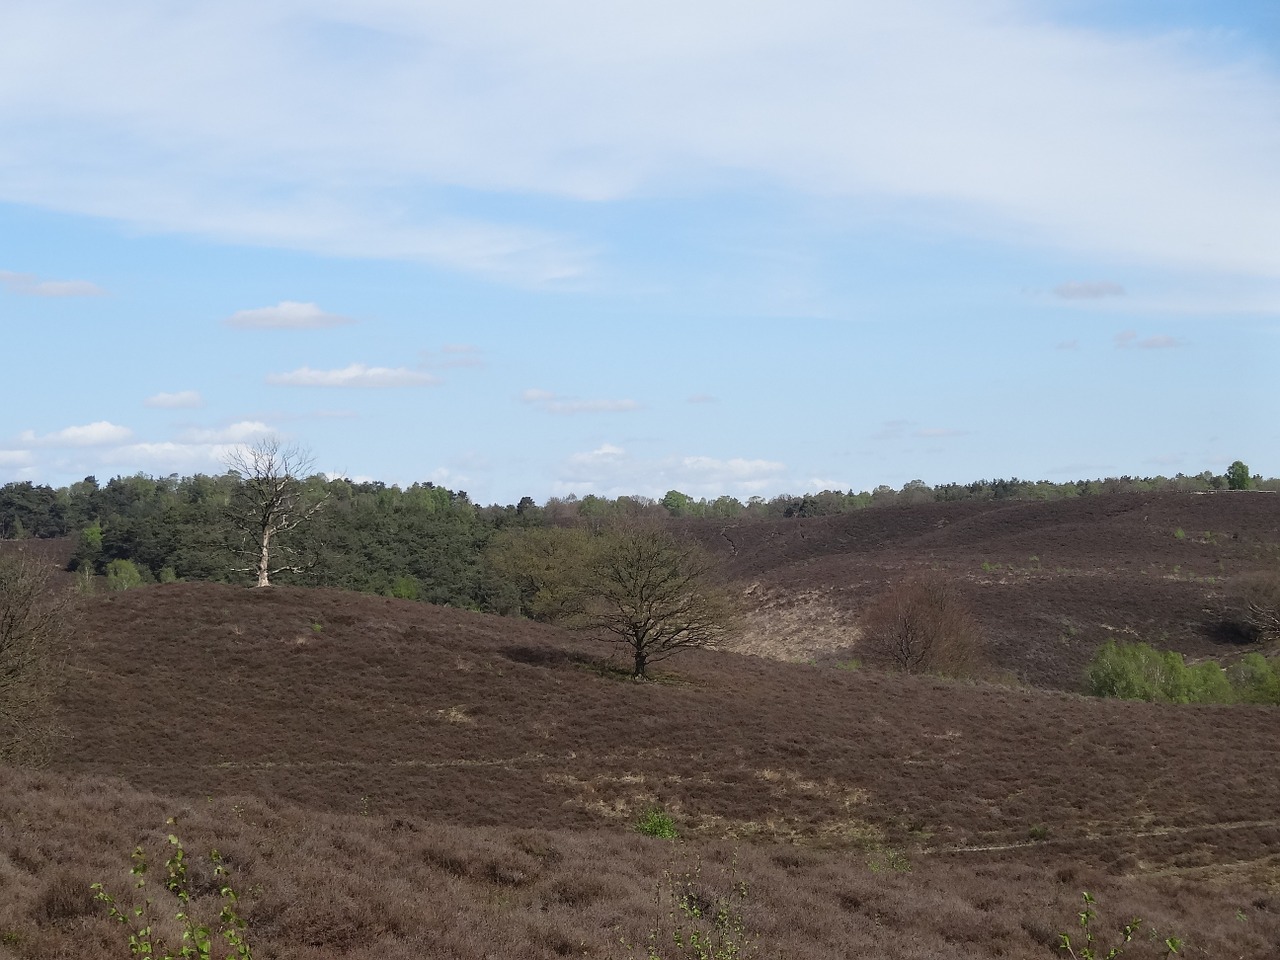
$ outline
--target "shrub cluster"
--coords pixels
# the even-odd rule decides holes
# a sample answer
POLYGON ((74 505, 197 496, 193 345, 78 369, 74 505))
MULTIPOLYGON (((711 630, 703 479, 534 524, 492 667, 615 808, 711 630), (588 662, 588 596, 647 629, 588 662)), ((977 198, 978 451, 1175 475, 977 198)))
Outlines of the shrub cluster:
POLYGON ((940 574, 929 572, 895 583, 873 603, 863 617, 863 646, 869 658, 889 667, 911 673, 928 673, 964 677, 980 672, 985 660, 984 642, 980 628, 953 582, 940 574))
POLYGON ((1274 664, 1258 653, 1252 653, 1228 669, 1213 661, 1188 665, 1181 654, 1174 651, 1160 651, 1145 643, 1118 643, 1110 641, 1097 651, 1087 670, 1088 693, 1097 696, 1171 703, 1231 703, 1280 704, 1280 673, 1274 664))
POLYGON ((1252 642, 1265 642, 1280 639, 1280 571, 1261 571, 1236 578, 1228 590, 1225 619, 1241 636, 1252 642))

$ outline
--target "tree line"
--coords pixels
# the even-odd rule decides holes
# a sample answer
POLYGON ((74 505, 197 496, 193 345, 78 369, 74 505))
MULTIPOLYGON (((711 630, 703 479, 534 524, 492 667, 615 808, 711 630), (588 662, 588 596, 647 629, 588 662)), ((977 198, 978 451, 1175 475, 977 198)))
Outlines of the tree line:
MULTIPOLYGON (((1280 482, 1252 476, 1239 460, 1224 473, 1139 478, 1123 477, 1065 483, 998 479, 930 487, 917 479, 896 490, 883 485, 869 492, 834 491, 742 501, 730 496, 696 499, 675 489, 659 499, 637 496, 556 496, 539 505, 528 495, 515 504, 480 506, 465 493, 426 483, 402 487, 294 472, 298 509, 324 505, 297 528, 274 531, 275 543, 290 555, 278 555, 280 582, 318 584, 496 612, 527 611, 526 583, 503 572, 502 564, 487 560, 488 547, 504 531, 553 528, 672 517, 746 521, 820 516, 927 502, 1057 499, 1146 491, 1204 491, 1246 488, 1280 489, 1280 482)), ((96 576, 113 572, 121 583, 186 579, 261 583, 243 527, 234 518, 243 515, 251 481, 246 473, 231 469, 219 475, 118 476, 101 485, 94 476, 58 489, 21 480, 0 486, 0 539, 72 537, 76 541, 72 568, 96 576)))

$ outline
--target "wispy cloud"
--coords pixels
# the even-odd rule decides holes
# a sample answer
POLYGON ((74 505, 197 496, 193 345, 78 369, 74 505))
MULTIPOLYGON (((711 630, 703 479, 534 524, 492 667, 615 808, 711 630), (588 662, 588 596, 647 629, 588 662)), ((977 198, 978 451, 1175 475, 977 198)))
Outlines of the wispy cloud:
POLYGON ((273 306, 241 310, 236 312, 224 321, 228 326, 244 329, 272 329, 305 330, 329 328, 354 323, 352 318, 323 311, 315 303, 284 300, 273 306))
POLYGON ((783 462, 760 458, 738 457, 721 458, 703 455, 670 455, 657 458, 635 457, 621 445, 605 442, 592 449, 572 454, 565 461, 554 488, 561 493, 593 493, 612 496, 634 494, 658 497, 670 489, 678 489, 695 496, 718 496, 727 493, 745 496, 785 486, 787 467, 783 462))
POLYGON ((0 270, 0 283, 11 292, 16 294, 47 297, 88 297, 105 295, 105 291, 98 285, 89 281, 79 280, 44 280, 32 274, 0 270))
POLYGON ((131 470, 145 470, 160 473, 202 471, 225 466, 230 456, 244 449, 243 444, 193 443, 177 441, 153 441, 127 444, 109 448, 101 454, 101 462, 131 470))
POLYGON ((164 409, 173 409, 196 408, 203 406, 204 401, 200 393, 194 390, 173 392, 161 392, 148 397, 144 402, 144 406, 151 408, 164 409))
POLYGON ((465 5, 333 0, 325 4, 140 5, 124 16, 112 4, 68 0, 25 6, 0 37, 0 128, 22 132, 7 140, 0 198, 128 221, 137 225, 348 256, 412 258, 519 282, 554 282, 589 270, 594 246, 540 226, 443 215, 423 198, 442 185, 493 194, 600 200, 669 192, 693 182, 723 185, 742 173, 795 194, 916 204, 925 197, 933 212, 1008 239, 1228 272, 1280 276, 1280 174, 1271 160, 1280 150, 1274 115, 1280 84, 1273 69, 1208 33, 1149 34, 1059 25, 1031 0, 899 0, 761 0, 746 7, 726 0, 614 4, 569 0, 547 8, 484 0, 465 5), (329 40, 335 23, 367 42, 337 58, 329 40), (90 149, 67 151, 71 135, 90 149))
POLYGON ((120 443, 127 440, 133 435, 129 428, 106 421, 98 421, 85 425, 70 426, 48 434, 38 435, 33 431, 24 431, 18 438, 25 445, 33 445, 57 447, 88 447, 120 443))
POLYGON ((1169 335, 1156 335, 1140 339, 1134 330, 1126 330, 1115 335, 1113 339, 1114 346, 1118 349, 1126 349, 1132 347, 1140 349, 1165 349, 1178 347, 1183 345, 1182 341, 1169 335))
POLYGON ((568 415, 586 413, 606 413, 629 412, 641 409, 639 402, 629 399, 579 399, 562 397, 550 391, 537 388, 523 390, 521 397, 522 402, 536 406, 548 413, 568 415))
POLYGON ((712 395, 704 393, 697 393, 687 397, 687 402, 691 404, 709 404, 717 402, 717 398, 712 395))
POLYGON ((226 426, 213 428, 188 428, 178 437, 182 444, 230 444, 245 443, 276 434, 277 430, 262 421, 241 421, 226 426))
POLYGON ((1121 284, 1110 281, 1096 281, 1088 282, 1073 281, 1060 284, 1052 289, 1052 293, 1060 299, 1073 300, 1093 300, 1126 296, 1126 290, 1121 284))
POLYGON ((396 368, 372 367, 362 363, 354 363, 346 367, 337 369, 314 369, 305 366, 290 372, 269 374, 266 379, 267 384, 297 387, 354 388, 387 388, 428 386, 438 382, 438 378, 426 372, 403 367, 396 368))

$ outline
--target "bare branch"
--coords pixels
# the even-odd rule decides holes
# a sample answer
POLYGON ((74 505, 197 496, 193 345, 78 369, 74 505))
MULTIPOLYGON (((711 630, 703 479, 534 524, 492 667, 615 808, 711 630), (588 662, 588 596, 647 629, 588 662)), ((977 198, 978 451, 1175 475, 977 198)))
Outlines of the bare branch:
POLYGON ((269 587, 272 574, 295 569, 295 565, 272 566, 273 553, 286 552, 289 548, 278 538, 314 517, 324 504, 328 495, 309 505, 305 501, 307 492, 302 480, 314 470, 314 459, 298 446, 283 446, 279 438, 268 437, 251 446, 238 449, 226 458, 227 468, 239 478, 240 483, 227 511, 228 520, 243 534, 240 552, 253 559, 257 587, 269 587))
POLYGON ((51 583, 50 569, 25 553, 0 557, 0 760, 41 760, 56 730, 53 720, 53 696, 59 672, 56 668, 57 649, 74 625, 74 602, 69 592, 51 583))

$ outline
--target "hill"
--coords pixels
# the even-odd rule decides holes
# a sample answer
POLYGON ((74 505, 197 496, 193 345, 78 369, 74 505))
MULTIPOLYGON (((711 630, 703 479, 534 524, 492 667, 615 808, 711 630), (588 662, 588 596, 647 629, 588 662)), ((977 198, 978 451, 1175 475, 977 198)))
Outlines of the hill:
POLYGON ((738 649, 782 659, 836 661, 857 655, 858 616, 889 583, 914 570, 940 570, 955 578, 992 642, 994 665, 1031 685, 1076 691, 1085 665, 1097 646, 1109 639, 1141 639, 1195 658, 1235 656, 1234 638, 1222 628, 1223 591, 1232 576, 1280 566, 1280 497, 1269 493, 1212 493, 1117 494, 1048 502, 1018 501, 935 503, 868 509, 840 516, 751 522, 686 524, 687 529, 724 560, 728 577, 742 586, 751 611, 750 626, 738 649))
MULTIPOLYGON (((64 714, 68 735, 51 771, 8 774, 0 798, 0 950, 19 958, 122 954, 120 934, 82 892, 95 879, 127 890, 126 855, 140 841, 156 852, 174 814, 193 851, 216 846, 228 856, 251 928, 269 957, 622 956, 662 924, 663 872, 703 871, 690 888, 709 905, 747 883, 741 914, 764 956, 844 957, 1057 956, 1057 932, 1072 929, 1081 890, 1097 894, 1110 921, 1138 912, 1152 929, 1189 939, 1189 956, 1273 957, 1280 942, 1280 779, 1272 776, 1280 710, 1103 702, 1060 693, 918 679, 701 651, 676 660, 658 684, 633 684, 600 658, 607 648, 548 627, 439 607, 328 590, 172 584, 94 598, 84 631, 68 653, 64 714), (634 819, 652 804, 671 812, 685 840, 676 845, 634 833, 634 819)), ((807 535, 782 564, 743 544, 736 560, 781 585, 805 564, 807 535)), ((963 550, 964 526, 947 514, 955 540, 937 553, 963 550)))

